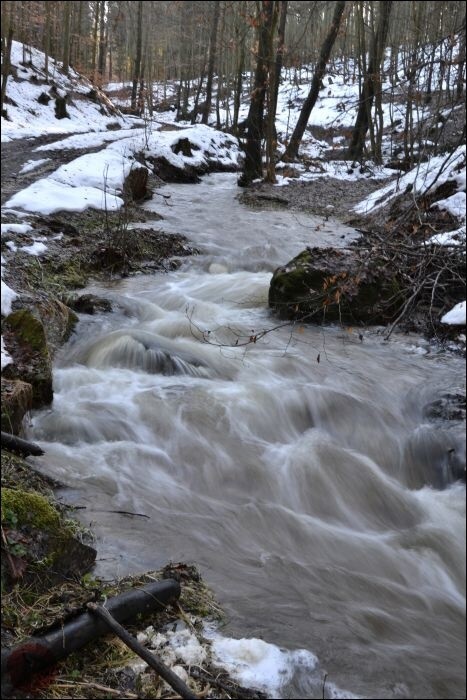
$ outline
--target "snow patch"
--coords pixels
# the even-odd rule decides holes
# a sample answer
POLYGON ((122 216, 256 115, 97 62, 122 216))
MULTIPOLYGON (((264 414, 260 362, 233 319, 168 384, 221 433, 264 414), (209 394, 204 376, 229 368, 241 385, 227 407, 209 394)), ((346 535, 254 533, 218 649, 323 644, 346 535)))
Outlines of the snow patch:
POLYGON ((46 159, 31 160, 27 161, 24 165, 19 172, 20 174, 24 174, 32 171, 36 169, 40 166, 48 162, 50 162, 51 158, 44 158, 46 159))
MULTIPOLYGON (((2 371, 5 367, 13 362, 12 358, 6 349, 3 336, 1 338, 1 367, 2 371)), ((3 289, 2 292, 3 294, 3 289)))
POLYGON ((448 312, 441 318, 441 322, 445 324, 452 325, 466 325, 466 301, 462 301, 457 304, 448 312))
POLYGON ((19 295, 13 290, 1 279, 1 316, 8 316, 12 311, 12 304, 19 295))

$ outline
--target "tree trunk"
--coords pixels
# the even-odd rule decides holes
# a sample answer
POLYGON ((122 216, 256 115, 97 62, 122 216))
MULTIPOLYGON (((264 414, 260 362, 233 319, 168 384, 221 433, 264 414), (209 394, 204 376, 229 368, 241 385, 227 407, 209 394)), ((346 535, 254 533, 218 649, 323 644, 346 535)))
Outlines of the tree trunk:
POLYGON ((257 23, 258 29, 258 52, 256 58, 256 64, 253 87, 247 121, 247 134, 245 148, 245 158, 244 169, 238 181, 239 186, 249 186, 254 179, 262 178, 263 172, 262 165, 261 142, 263 134, 264 103, 267 85, 268 73, 268 51, 271 29, 273 21, 273 0, 261 0, 261 4, 258 3, 257 23))
POLYGON ((63 51, 63 72, 67 75, 69 70, 70 50, 70 34, 71 12, 71 4, 69 0, 66 0, 64 4, 64 28, 63 51))
POLYGON ((0 108, 3 117, 3 107, 6 95, 6 90, 9 74, 11 62, 11 52, 14 30, 11 25, 8 30, 8 34, 2 62, 2 73, 1 96, 1 103, 0 108))
POLYGON ((92 65, 92 70, 93 78, 95 78, 96 64, 97 56, 98 38, 99 18, 100 0, 98 0, 94 3, 95 9, 95 13, 93 30, 92 53, 91 61, 92 65))
POLYGON ((381 81, 380 68, 384 53, 385 44, 389 28, 389 22, 392 5, 392 0, 381 0, 380 7, 380 15, 377 30, 371 42, 368 68, 365 74, 361 98, 349 148, 348 157, 354 161, 358 161, 362 155, 365 143, 365 139, 369 126, 371 110, 376 90, 381 81))
POLYGON ((49 64, 50 42, 51 27, 50 24, 50 4, 48 0, 44 3, 45 7, 45 18, 43 38, 43 47, 45 58, 45 65, 44 69, 46 82, 48 82, 49 76, 49 64))
POLYGON ((239 55, 238 60, 234 92, 234 107, 232 127, 233 133, 238 133, 238 121, 241 102, 241 98, 243 83, 243 73, 245 66, 245 45, 246 37, 245 32, 243 32, 240 39, 239 55))
POLYGON ((217 34, 220 12, 220 0, 214 0, 214 10, 211 28, 211 32, 209 46, 209 56, 207 80, 206 91, 206 99, 203 111, 201 123, 206 125, 208 122, 212 99, 212 85, 216 55, 217 41, 217 34))
MULTIPOLYGON (((273 2, 273 15, 269 35, 268 58, 268 70, 269 74, 268 83, 268 107, 266 127, 266 172, 265 181, 272 184, 276 182, 275 169, 275 164, 276 148, 277 142, 275 125, 276 107, 276 84, 278 89, 280 74, 276 74, 277 64, 277 55, 274 59, 274 33, 279 14, 279 2, 273 2)), ((281 10, 283 10, 284 3, 282 2, 281 10)))
POLYGON ((142 49, 142 26, 143 4, 143 0, 138 0, 137 26, 136 47, 136 52, 134 64, 131 100, 131 107, 134 112, 137 106, 137 89, 140 76, 142 49))
POLYGON ((195 124, 198 114, 198 108, 200 95, 205 76, 205 64, 203 67, 198 83, 194 100, 194 105, 193 110, 191 116, 191 124, 195 124))
MULTIPOLYGON (((274 116, 276 116, 277 109, 278 95, 283 64, 283 59, 285 47, 285 33, 287 18, 287 14, 288 0, 280 0, 280 9, 278 33, 278 43, 274 71, 274 83, 271 87, 273 100, 272 101, 274 116)), ((274 135, 277 139, 277 134, 274 135)))
POLYGON ((323 78, 330 55, 338 33, 343 14, 346 4, 345 0, 339 0, 335 6, 334 15, 327 35, 322 45, 318 62, 316 66, 311 85, 310 91, 303 105, 296 125, 282 160, 292 161, 297 158, 300 145, 312 110, 318 98, 323 78))
POLYGON ((462 98, 464 88, 463 86, 464 80, 463 76, 466 59, 466 16, 464 15, 460 37, 459 60, 457 71, 457 76, 456 95, 458 99, 462 98))
MULTIPOLYGON (((223 59, 223 55, 220 55, 218 59, 218 78, 216 100, 216 127, 219 131, 221 128, 220 105, 221 101, 221 94, 225 88, 224 79, 225 72, 224 67, 225 62, 223 59)), ((222 6, 221 23, 219 42, 221 48, 223 46, 225 26, 225 13, 226 9, 225 4, 222 6)))
POLYGON ((99 75, 102 81, 104 77, 105 68, 106 55, 105 16, 105 0, 101 0, 99 35, 98 69, 99 75))

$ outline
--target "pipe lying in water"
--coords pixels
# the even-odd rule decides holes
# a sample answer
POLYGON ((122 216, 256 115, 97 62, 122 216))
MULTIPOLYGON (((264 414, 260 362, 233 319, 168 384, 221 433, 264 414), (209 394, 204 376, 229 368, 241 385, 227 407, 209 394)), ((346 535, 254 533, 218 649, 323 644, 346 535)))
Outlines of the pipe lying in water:
MULTIPOLYGON (((66 623, 60 628, 40 637, 33 637, 10 649, 2 650, 1 659, 2 683, 2 696, 7 695, 12 689, 27 683, 30 676, 54 664, 98 637, 109 632, 108 625, 90 612, 86 612, 66 623)), ((127 591, 107 601, 106 608, 118 622, 128 621, 137 616, 163 610, 166 606, 180 597, 180 584, 171 578, 156 582, 151 583, 141 588, 127 591)))

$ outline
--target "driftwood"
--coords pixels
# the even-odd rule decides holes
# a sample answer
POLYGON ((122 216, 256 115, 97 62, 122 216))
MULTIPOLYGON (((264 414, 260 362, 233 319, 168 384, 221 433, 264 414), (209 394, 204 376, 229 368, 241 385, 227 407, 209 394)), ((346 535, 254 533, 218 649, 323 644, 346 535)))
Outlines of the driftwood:
POLYGON ((32 455, 37 456, 44 455, 44 450, 36 444, 25 440, 9 433, 1 431, 1 446, 11 451, 17 452, 25 456, 32 455))
MULTIPOLYGON (((3 694, 25 683, 31 675, 54 664, 98 637, 108 632, 108 624, 90 612, 86 612, 65 623, 62 627, 43 636, 33 637, 13 648, 1 651, 2 687, 3 694)), ((118 620, 123 622, 151 612, 162 610, 168 604, 178 599, 180 595, 180 584, 173 579, 165 579, 140 588, 127 591, 108 600, 106 604, 108 611, 118 620)))
POLYGON ((162 679, 168 683, 175 692, 179 694, 181 698, 191 700, 196 700, 197 697, 183 681, 169 668, 152 653, 144 647, 117 622, 107 608, 93 603, 88 603, 87 607, 91 612, 102 620, 128 647, 142 658, 162 679))

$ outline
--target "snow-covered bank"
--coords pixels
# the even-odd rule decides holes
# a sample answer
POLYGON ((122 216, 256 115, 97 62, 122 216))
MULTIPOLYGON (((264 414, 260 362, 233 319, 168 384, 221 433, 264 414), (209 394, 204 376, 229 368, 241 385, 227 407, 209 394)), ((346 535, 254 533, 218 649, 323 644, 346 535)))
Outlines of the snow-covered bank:
POLYGON ((107 128, 129 128, 135 123, 134 119, 122 115, 105 95, 88 80, 70 68, 67 76, 63 73, 60 63, 49 56, 47 75, 45 56, 43 52, 31 47, 25 47, 19 41, 13 41, 11 53, 12 75, 8 78, 6 106, 7 119, 2 115, 1 139, 3 142, 21 138, 28 138, 54 134, 101 131, 107 128), (65 98, 68 117, 58 119, 55 115, 55 98, 65 98))

